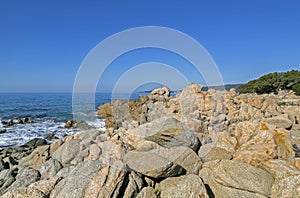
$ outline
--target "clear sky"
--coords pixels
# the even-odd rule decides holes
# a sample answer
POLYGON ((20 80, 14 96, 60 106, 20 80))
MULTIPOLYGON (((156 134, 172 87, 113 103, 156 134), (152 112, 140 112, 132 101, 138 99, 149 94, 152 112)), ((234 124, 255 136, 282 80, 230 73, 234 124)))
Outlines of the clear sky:
MULTIPOLYGON (((140 26, 163 26, 176 29, 189 35, 201 43, 212 56, 219 68, 225 83, 243 83, 267 73, 275 71, 286 71, 292 69, 299 69, 300 65, 300 1, 256 0, 206 0, 183 1, 171 0, 154 0, 150 1, 142 0, 118 1, 90 0, 86 1, 70 0, 0 0, 0 92, 71 92, 78 68, 89 51, 105 38, 120 31, 140 26)), ((183 60, 171 53, 160 50, 145 49, 126 54, 118 58, 106 72, 98 87, 98 91, 109 91, 113 85, 122 74, 132 66, 145 62, 154 61, 172 65, 184 73, 194 82, 203 83, 201 77, 194 76, 191 67, 183 60)))

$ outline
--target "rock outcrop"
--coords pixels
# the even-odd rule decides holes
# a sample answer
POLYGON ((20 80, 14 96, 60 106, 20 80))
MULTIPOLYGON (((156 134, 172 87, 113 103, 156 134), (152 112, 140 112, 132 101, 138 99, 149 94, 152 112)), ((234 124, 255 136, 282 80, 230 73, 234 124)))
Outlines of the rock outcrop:
MULTIPOLYGON (((0 150, 0 197, 89 197, 136 197, 140 198, 163 197, 270 197, 300 197, 300 97, 295 95, 291 92, 280 92, 276 94, 238 94, 235 90, 225 91, 210 90, 202 91, 203 86, 195 84, 190 84, 175 96, 170 96, 170 90, 166 87, 154 90, 149 95, 141 96, 136 101, 132 100, 128 101, 117 100, 100 106, 97 112, 100 117, 105 118, 106 130, 93 129, 81 131, 71 136, 67 136, 59 140, 55 139, 49 146, 44 139, 35 139, 22 146, 0 150)), ((75 122, 70 122, 67 127, 73 127, 75 122)))

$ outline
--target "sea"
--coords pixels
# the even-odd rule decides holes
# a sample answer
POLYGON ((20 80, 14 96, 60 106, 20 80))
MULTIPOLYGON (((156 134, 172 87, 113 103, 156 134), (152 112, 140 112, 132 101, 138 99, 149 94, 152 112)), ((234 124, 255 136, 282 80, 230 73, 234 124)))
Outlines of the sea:
MULTIPOLYGON (((70 135, 75 133, 80 129, 72 128, 68 129, 64 127, 66 122, 67 121, 74 118, 72 111, 72 93, 0 93, 0 131, 6 130, 6 132, 0 134, 0 148, 21 145, 35 138, 44 138, 49 134, 55 134, 56 137, 60 138, 66 135, 70 135), (19 119, 24 119, 27 118, 33 122, 24 124, 17 124, 19 119), (11 119, 15 123, 11 126, 5 126, 5 122, 9 122, 11 119)), ((99 105, 112 101, 112 94, 108 93, 95 93, 95 111, 99 105)), ((98 129, 105 129, 104 119, 98 118, 90 124, 98 129)), ((115 99, 128 99, 128 94, 119 94, 118 96, 114 95, 115 99)), ((129 98, 137 99, 138 94, 131 94, 129 98)))

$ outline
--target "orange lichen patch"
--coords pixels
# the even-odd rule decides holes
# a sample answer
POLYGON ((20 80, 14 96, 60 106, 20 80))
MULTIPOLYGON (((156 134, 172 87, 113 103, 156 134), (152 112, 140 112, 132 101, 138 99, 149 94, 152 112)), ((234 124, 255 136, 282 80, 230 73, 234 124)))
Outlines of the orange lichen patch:
POLYGON ((277 150, 278 158, 280 159, 284 159, 289 161, 293 159, 295 154, 293 151, 292 142, 288 131, 279 129, 277 131, 275 128, 273 137, 275 142, 277 146, 277 150))
POLYGON ((276 132, 274 136, 275 136, 275 137, 281 144, 285 144, 285 141, 283 137, 280 133, 276 132))
POLYGON ((174 131, 175 133, 181 130, 180 128, 174 128, 174 131))
POLYGON ((260 129, 263 130, 269 130, 269 129, 265 123, 261 123, 260 125, 260 129))

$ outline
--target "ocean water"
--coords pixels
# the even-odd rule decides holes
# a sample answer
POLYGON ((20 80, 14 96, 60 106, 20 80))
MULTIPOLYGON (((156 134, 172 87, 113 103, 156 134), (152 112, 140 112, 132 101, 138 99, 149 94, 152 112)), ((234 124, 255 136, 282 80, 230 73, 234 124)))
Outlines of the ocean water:
MULTIPOLYGON (((73 119, 72 108, 72 93, 0 93, 0 130, 6 129, 6 133, 0 134, 0 147, 14 146, 21 145, 36 137, 44 138, 48 134, 54 133, 59 138, 67 134, 73 134, 79 129, 68 129, 64 128, 65 122, 68 120, 73 119), (20 119, 29 118, 33 123, 23 124, 15 124, 9 127, 5 127, 2 123, 13 119, 16 123, 20 119)), ((101 104, 108 102, 111 102, 111 93, 97 93, 95 96, 95 110, 101 104)), ((103 119, 99 118, 97 120, 89 124, 94 126, 99 129, 104 129, 105 127, 103 119)), ((129 96, 121 94, 113 99, 124 99, 129 96)), ((137 94, 132 94, 131 98, 137 98, 137 94)))

